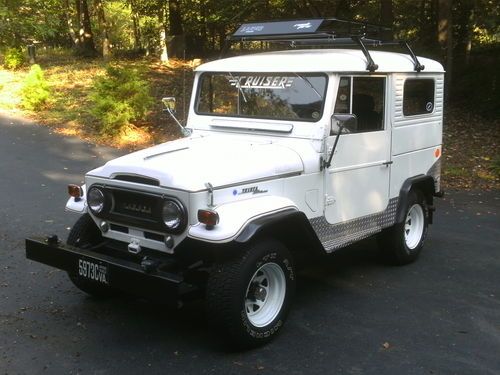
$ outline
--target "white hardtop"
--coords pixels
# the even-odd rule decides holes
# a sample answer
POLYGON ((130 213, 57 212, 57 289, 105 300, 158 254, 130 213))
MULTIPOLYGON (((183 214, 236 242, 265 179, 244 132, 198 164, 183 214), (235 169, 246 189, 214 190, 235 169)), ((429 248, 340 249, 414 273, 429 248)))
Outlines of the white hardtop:
MULTIPOLYGON (((359 72, 367 73, 366 67, 367 63, 366 58, 360 50, 346 49, 309 49, 307 50, 292 50, 260 53, 233 57, 213 61, 199 66, 195 71, 232 72, 359 72)), ((374 73, 407 72, 414 72, 414 63, 410 55, 390 52, 370 51, 370 54, 378 68, 374 73)), ((443 73, 444 69, 440 63, 431 59, 418 56, 419 62, 425 66, 423 73, 443 73)))

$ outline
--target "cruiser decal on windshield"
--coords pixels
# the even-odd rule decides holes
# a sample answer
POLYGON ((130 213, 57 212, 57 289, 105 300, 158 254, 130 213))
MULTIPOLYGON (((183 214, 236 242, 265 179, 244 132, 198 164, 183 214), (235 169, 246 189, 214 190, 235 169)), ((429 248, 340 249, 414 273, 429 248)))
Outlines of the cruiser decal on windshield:
POLYGON ((217 116, 254 118, 259 119, 288 120, 316 122, 322 117, 328 78, 325 74, 315 73, 266 73, 215 72, 211 73, 203 73, 200 78, 196 107, 197 114, 217 116))
POLYGON ((274 76, 228 76, 228 79, 231 85, 240 88, 268 88, 283 89, 287 88, 292 87, 295 78, 290 77, 274 76))

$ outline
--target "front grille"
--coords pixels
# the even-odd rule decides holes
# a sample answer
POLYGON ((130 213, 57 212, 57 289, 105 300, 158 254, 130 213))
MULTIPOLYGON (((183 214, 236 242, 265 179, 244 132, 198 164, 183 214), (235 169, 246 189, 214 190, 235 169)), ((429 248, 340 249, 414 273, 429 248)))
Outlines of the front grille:
POLYGON ((118 214, 132 216, 147 220, 154 220, 161 217, 161 212, 163 204, 163 200, 161 197, 148 195, 126 191, 115 190, 112 192, 113 196, 113 206, 112 211, 118 214))
POLYGON ((175 198, 156 194, 121 188, 105 186, 97 186, 104 192, 107 202, 104 211, 98 214, 94 213, 99 218, 116 223, 120 226, 126 227, 130 226, 158 232, 173 233, 181 233, 185 228, 187 224, 187 213, 183 205, 175 198), (165 200, 172 200, 177 202, 184 210, 183 219, 181 224, 176 230, 169 230, 164 224, 162 217, 162 211, 165 200))

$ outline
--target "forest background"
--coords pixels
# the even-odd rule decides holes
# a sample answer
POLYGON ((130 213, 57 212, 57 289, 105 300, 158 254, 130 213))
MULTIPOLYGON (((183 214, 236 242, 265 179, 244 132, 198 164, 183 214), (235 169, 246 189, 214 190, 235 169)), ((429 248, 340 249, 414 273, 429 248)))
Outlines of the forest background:
POLYGON ((31 118, 54 127, 55 131, 76 135, 94 142, 135 148, 179 137, 178 127, 163 114, 159 100, 162 96, 175 96, 179 99, 180 117, 185 118, 190 93, 194 67, 201 62, 217 58, 227 38, 241 23, 255 21, 330 17, 374 23, 391 26, 394 33, 386 36, 409 41, 416 54, 439 60, 446 68, 445 155, 445 184, 452 187, 500 189, 499 121, 500 113, 500 2, 491 0, 380 0, 358 1, 334 0, 241 0, 236 2, 228 0, 0 0, 0 98, 0 111, 31 118))

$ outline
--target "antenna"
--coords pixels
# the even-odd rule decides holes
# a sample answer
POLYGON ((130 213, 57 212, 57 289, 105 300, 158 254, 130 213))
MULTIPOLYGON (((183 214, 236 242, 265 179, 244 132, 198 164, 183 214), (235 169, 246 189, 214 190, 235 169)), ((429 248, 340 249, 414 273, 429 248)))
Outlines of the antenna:
MULTIPOLYGON (((184 65, 183 70, 183 121, 185 125, 187 123, 186 118, 187 120, 186 111, 186 69, 184 65)), ((186 49, 184 48, 183 52, 183 56, 184 64, 185 66, 186 58, 186 49)))

